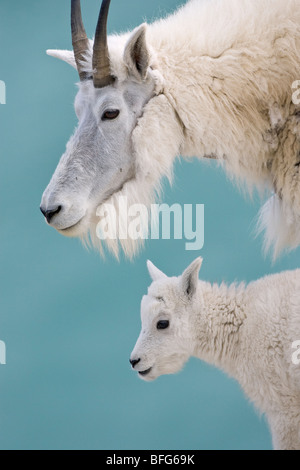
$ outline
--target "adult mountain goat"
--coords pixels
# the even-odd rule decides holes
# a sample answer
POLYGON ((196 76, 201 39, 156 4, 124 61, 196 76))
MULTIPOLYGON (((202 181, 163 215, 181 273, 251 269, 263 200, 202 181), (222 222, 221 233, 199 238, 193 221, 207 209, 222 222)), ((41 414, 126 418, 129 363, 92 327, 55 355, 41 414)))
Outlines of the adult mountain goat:
MULTIPOLYGON (((81 18, 80 0, 72 0, 72 27, 73 51, 51 50, 48 54, 66 61, 78 70, 81 79, 75 103, 79 124, 42 198, 41 209, 49 224, 65 235, 85 237, 89 232, 96 245, 97 208, 108 202, 118 209, 119 196, 127 196, 128 204, 143 203, 149 206, 154 200, 163 176, 170 176, 175 156, 217 158, 228 172, 251 187, 266 188, 275 193, 262 210, 261 223, 266 232, 267 247, 274 245, 275 255, 284 247, 296 247, 300 241, 300 108, 292 98, 297 79, 300 79, 300 0, 191 0, 174 14, 150 25, 144 24, 128 34, 107 36, 107 20, 110 0, 103 0, 94 42, 88 40, 81 18)), ((130 256, 138 244, 128 239, 119 241, 125 252, 130 256)), ((117 240, 108 240, 109 247, 117 253, 119 244, 117 240)))
POLYGON ((149 262, 148 266, 153 282, 148 291, 148 295, 143 298, 141 307, 142 331, 130 359, 132 366, 145 381, 153 380, 163 374, 177 373, 191 356, 197 357, 222 369, 237 380, 253 403, 267 416, 271 428, 275 449, 300 449, 300 276, 300 270, 292 271, 266 277, 248 285, 214 285, 197 279, 202 262, 200 257, 192 263, 184 272, 182 276, 169 278, 149 262))

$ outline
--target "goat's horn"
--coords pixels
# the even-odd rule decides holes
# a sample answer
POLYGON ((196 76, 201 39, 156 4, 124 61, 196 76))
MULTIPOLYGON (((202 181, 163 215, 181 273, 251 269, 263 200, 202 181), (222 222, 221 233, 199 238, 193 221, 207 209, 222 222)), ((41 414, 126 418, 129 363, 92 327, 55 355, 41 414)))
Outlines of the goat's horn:
POLYGON ((72 41, 76 63, 79 75, 81 81, 87 79, 87 73, 82 70, 82 61, 86 52, 88 51, 89 43, 83 23, 82 19, 81 8, 80 0, 71 0, 71 23, 72 37, 72 41))
POLYGON ((113 83, 115 79, 112 76, 110 72, 110 64, 108 47, 107 42, 107 27, 108 13, 111 0, 103 0, 102 3, 97 26, 95 36, 94 46, 93 53, 93 76, 94 84, 95 88, 101 88, 109 85, 113 83))

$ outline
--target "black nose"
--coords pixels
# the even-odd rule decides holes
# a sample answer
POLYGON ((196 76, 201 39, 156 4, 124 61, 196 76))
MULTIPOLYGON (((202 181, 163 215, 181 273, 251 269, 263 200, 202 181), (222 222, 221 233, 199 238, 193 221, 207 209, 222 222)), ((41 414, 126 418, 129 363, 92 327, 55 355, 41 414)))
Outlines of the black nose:
POLYGON ((60 206, 53 207, 47 210, 45 209, 41 206, 40 209, 42 213, 47 220, 47 221, 49 224, 52 219, 52 218, 60 212, 62 208, 62 206, 58 205, 60 206))
POLYGON ((131 360, 130 358, 130 364, 131 364, 133 368, 142 360, 140 358, 136 360, 135 359, 131 360))

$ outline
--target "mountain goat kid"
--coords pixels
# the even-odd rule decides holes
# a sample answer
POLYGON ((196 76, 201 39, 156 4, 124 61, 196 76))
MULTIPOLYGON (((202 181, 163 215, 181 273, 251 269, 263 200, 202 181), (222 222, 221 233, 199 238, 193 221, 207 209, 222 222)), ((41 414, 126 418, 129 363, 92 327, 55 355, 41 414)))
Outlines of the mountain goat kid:
POLYGON ((186 270, 182 276, 169 278, 148 261, 148 268, 153 281, 141 305, 142 331, 130 359, 132 366, 144 380, 151 381, 163 374, 172 374, 178 372, 192 355, 222 369, 237 380, 253 403, 266 415, 272 432, 274 448, 287 450, 300 449, 300 366, 294 358, 295 354, 293 346, 300 338, 300 269, 266 277, 248 285, 214 285, 197 279, 203 259, 197 258, 186 270))

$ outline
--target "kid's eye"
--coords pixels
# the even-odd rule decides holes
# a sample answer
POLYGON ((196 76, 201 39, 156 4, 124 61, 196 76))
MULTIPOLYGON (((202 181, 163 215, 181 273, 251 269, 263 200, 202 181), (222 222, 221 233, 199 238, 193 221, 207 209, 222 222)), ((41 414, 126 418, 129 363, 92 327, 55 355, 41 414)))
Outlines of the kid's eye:
POLYGON ((166 320, 162 320, 158 322, 157 325, 157 329, 160 330, 166 329, 168 328, 170 323, 168 323, 170 322, 166 320))
POLYGON ((119 116, 120 112, 119 110, 108 110, 104 112, 101 119, 103 120, 101 121, 109 120, 113 120, 117 118, 119 116))

